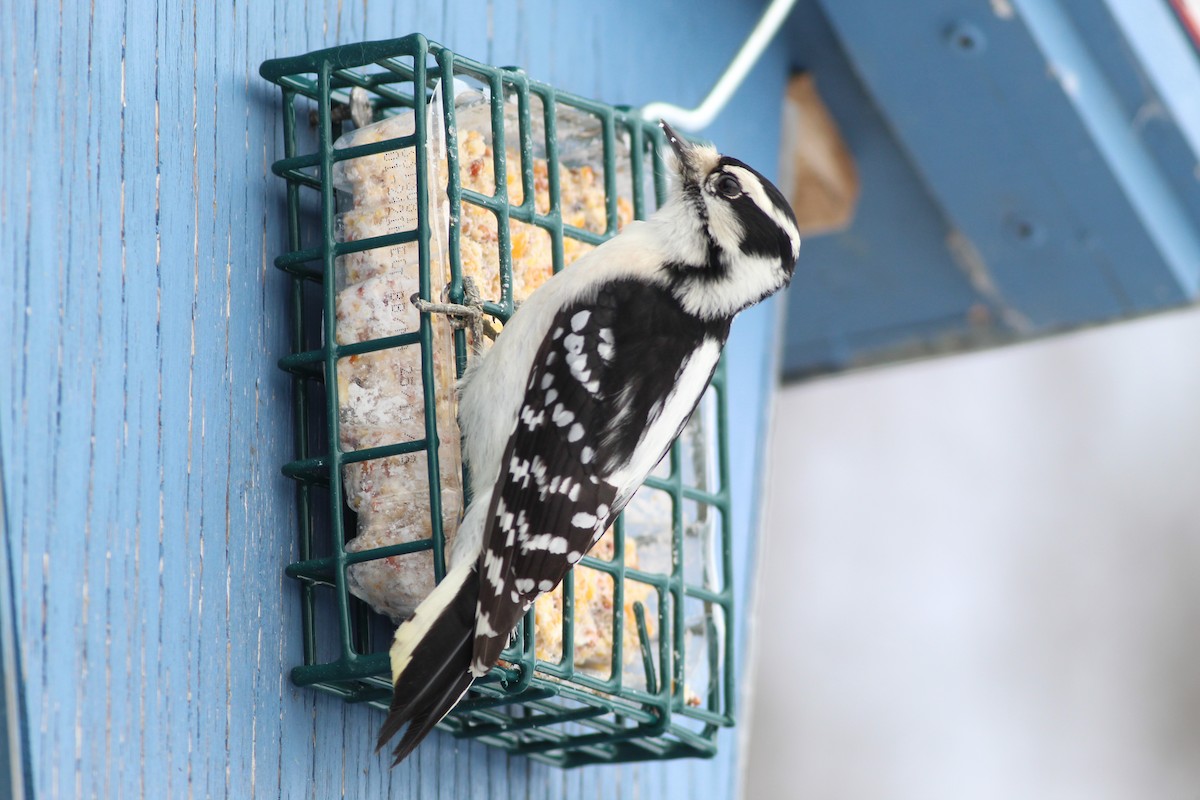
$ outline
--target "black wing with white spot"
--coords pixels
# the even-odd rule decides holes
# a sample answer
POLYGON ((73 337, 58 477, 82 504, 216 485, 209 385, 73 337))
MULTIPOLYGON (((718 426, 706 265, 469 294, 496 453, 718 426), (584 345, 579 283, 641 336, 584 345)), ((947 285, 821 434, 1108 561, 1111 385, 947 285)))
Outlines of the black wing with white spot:
MULTIPOLYGON (((534 360, 523 404, 502 461, 479 563, 479 599, 472 671, 481 676, 496 661, 515 625, 539 594, 551 590, 602 534, 628 498, 627 487, 614 485, 609 478, 631 459, 645 431, 658 415, 690 356, 706 339, 724 342, 729 323, 705 323, 685 313, 669 290, 633 281, 619 281, 603 286, 594 300, 567 307, 558 314, 534 360)), ((680 428, 700 397, 697 392, 677 424, 680 428)))

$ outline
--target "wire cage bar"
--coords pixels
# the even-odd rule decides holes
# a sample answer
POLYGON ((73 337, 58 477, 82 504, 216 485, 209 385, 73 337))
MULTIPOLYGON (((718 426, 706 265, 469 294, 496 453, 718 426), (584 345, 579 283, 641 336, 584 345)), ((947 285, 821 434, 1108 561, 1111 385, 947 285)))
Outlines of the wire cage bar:
MULTIPOLYGON (((292 681, 356 702, 387 708, 391 693, 388 656, 391 626, 351 591, 350 571, 367 562, 430 553, 436 581, 446 572, 446 532, 457 521, 444 503, 442 448, 457 422, 439 411, 434 318, 423 311, 416 330, 347 343, 338 340, 338 258, 376 248, 416 246, 422 301, 467 301, 462 257, 464 213, 475 207, 495 217, 500 291, 482 298, 483 311, 503 323, 515 308, 512 229, 529 225, 548 236, 554 273, 565 267, 568 249, 600 243, 618 232, 623 203, 634 218, 645 218, 665 195, 661 131, 633 111, 578 97, 530 79, 521 70, 494 67, 462 57, 416 33, 402 38, 348 45, 263 63, 259 73, 282 90, 284 154, 271 169, 286 182, 288 249, 273 262, 290 276, 291 352, 278 362, 291 378, 295 458, 281 469, 296 485, 299 558, 285 570, 299 584, 304 662, 292 669, 292 681), (339 371, 345 358, 418 347, 424 414, 422 437, 346 450, 339 426, 339 371), (428 478, 429 537, 367 549, 346 548, 356 533, 356 517, 344 498, 343 470, 349 465, 414 454, 423 457, 428 478), (340 162, 391 152, 411 152, 416 166, 416 225, 358 241, 339 241, 334 173, 340 162), (563 218, 560 126, 564 112, 593 120, 601 153, 604 224, 588 228, 563 218), (465 187, 460 170, 459 110, 452 98, 435 102, 437 86, 451 87, 457 79, 481 88, 487 104, 494 191, 465 187), (409 112, 413 132, 366 144, 337 145, 354 101, 367 97, 375 120, 409 112), (432 175, 431 125, 444 135, 445 183, 432 175), (448 288, 433 285, 443 236, 448 288), (446 220, 438 223, 434 197, 444 197, 446 220)), ((638 545, 626 512, 613 528, 611 559, 589 554, 579 563, 612 607, 608 669, 580 668, 576 627, 579 568, 567 574, 561 594, 561 653, 539 657, 538 626, 531 608, 499 663, 440 725, 444 730, 561 766, 715 755, 717 730, 734 723, 733 614, 725 371, 721 366, 701 408, 710 428, 698 447, 675 446, 641 491, 657 494, 670 537, 657 567, 630 559, 638 545)), ((465 329, 452 332, 454 373, 461 377, 472 352, 465 329)))

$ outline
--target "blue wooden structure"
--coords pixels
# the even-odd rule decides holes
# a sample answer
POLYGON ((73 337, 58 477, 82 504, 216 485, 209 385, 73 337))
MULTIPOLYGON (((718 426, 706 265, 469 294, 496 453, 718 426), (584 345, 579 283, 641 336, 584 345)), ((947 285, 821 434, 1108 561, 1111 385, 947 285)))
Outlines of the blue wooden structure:
MULTIPOLYGON (((0 3, 4 132, 0 142, 0 429, 14 598, 31 779, 37 797, 610 797, 733 796, 736 781, 737 731, 725 731, 718 759, 562 771, 438 733, 398 770, 371 751, 381 713, 291 686, 286 673, 301 659, 297 588, 281 571, 295 556, 294 489, 278 470, 292 456, 287 379, 275 362, 287 349, 286 281, 270 260, 285 247, 283 184, 269 170, 282 145, 278 90, 257 76, 261 61, 338 44, 417 31, 488 63, 521 65, 532 75, 580 94, 636 106, 654 99, 689 101, 705 92, 757 18, 754 5, 725 0, 697 4, 534 0, 447 3, 353 2, 204 3, 191 0, 96 3, 91 15, 50 3, 0 3)), ((750 587, 755 480, 774 362, 777 307, 767 305, 737 322, 730 354, 737 583, 750 587)), ((778 103, 787 73, 786 52, 778 44, 757 69, 748 88, 709 134, 745 159, 772 170, 778 146, 778 103)))
POLYGON ((790 378, 913 356, 991 345, 1137 315, 1194 301, 1200 285, 1200 61, 1167 0, 924 0, 899 7, 863 0, 800 2, 784 32, 795 66, 811 70, 857 161, 862 188, 857 216, 847 231, 805 242, 806 278, 790 292, 785 371, 790 378))
MULTIPOLYGON (((263 59, 417 31, 488 63, 521 65, 531 76, 613 103, 699 101, 755 21, 759 5, 732 0, 588 3, 581 0, 480 0, 421 4, 387 0, 276 0, 272 3, 131 0, 93 4, 88 13, 37 1, 0 3, 0 86, 4 86, 0 154, 0 458, 5 536, 0 566, 2 610, 6 719, 25 718, 1 742, 26 742, 0 772, 26 776, 36 796, 432 797, 733 797, 737 785, 738 732, 726 731, 716 760, 557 770, 438 734, 396 771, 370 751, 379 714, 291 686, 286 675, 300 655, 296 590, 281 568, 295 557, 293 495, 278 466, 291 457, 287 380, 274 364, 287 345, 284 278, 269 263, 285 242, 281 182, 269 173, 281 142, 277 92, 256 73, 263 59)), ((863 185, 858 215, 849 231, 808 241, 788 303, 786 369, 793 376, 1044 333, 1189 302, 1200 287, 1199 65, 1163 0, 924 0, 904 6, 849 0, 800 0, 789 24, 707 136, 770 173, 777 158, 780 102, 790 68, 811 69, 856 158, 863 185)), ((772 302, 739 320, 729 351, 739 586, 752 586, 757 475, 770 390, 776 371, 780 305, 772 302)))

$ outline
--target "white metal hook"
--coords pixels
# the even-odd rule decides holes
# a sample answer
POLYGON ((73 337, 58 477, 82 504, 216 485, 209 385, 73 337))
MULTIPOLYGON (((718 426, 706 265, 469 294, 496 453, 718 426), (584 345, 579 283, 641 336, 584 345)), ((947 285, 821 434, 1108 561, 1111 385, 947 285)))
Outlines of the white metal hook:
POLYGON ((773 38, 795 4, 796 0, 773 0, 730 64, 706 97, 696 108, 687 109, 669 103, 655 102, 644 106, 641 111, 642 118, 651 121, 663 119, 673 126, 689 132, 697 132, 708 126, 722 110, 773 38))

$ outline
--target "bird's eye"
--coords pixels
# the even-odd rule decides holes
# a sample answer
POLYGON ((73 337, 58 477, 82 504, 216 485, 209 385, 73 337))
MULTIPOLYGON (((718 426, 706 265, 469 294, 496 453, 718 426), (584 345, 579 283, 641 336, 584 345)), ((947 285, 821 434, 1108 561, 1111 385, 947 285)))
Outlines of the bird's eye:
POLYGON ((723 174, 718 180, 716 184, 717 191, 723 196, 730 199, 735 198, 741 194, 741 188, 737 179, 733 176, 728 174, 723 174))

